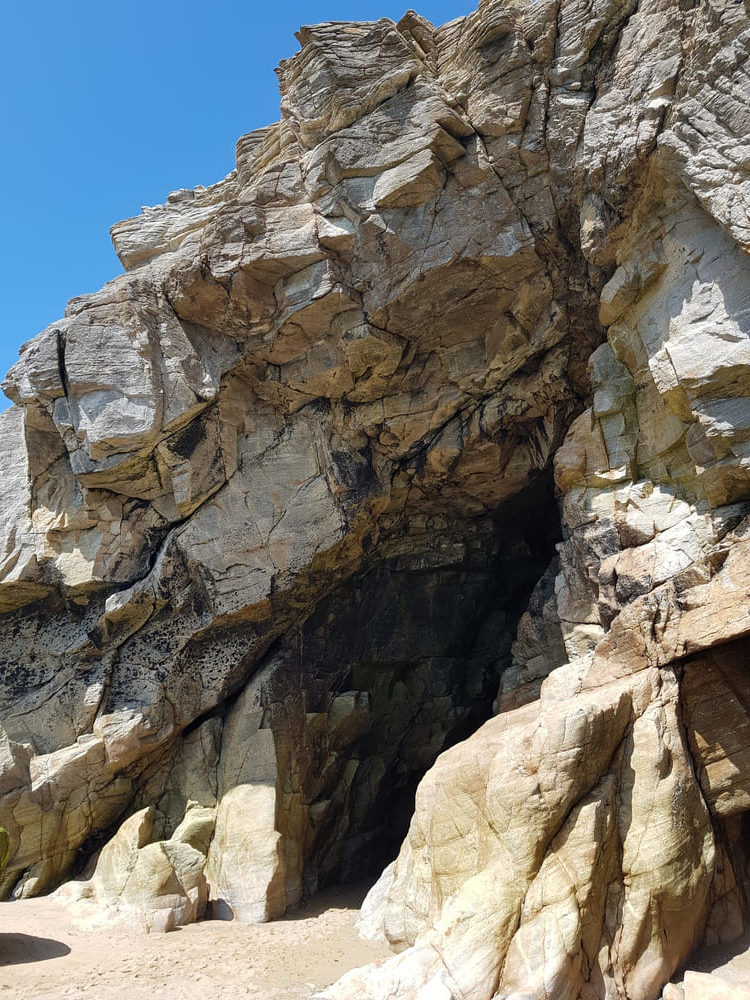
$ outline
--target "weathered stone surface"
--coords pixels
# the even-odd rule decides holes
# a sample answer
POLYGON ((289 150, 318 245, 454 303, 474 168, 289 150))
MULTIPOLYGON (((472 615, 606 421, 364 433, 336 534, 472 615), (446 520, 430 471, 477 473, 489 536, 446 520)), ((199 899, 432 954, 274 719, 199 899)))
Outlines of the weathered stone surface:
POLYGON ((748 1000, 750 996, 750 990, 743 987, 726 982, 719 977, 709 974, 689 971, 685 973, 684 984, 684 994, 685 1000, 748 1000))
POLYGON ((563 700, 554 686, 541 701, 497 716, 468 740, 442 755, 420 785, 409 835, 396 863, 382 918, 385 936, 401 954, 378 968, 349 973, 329 994, 336 997, 416 995, 422 986, 438 996, 617 996, 657 996, 665 981, 701 938, 708 908, 715 849, 711 823, 681 739, 677 710, 677 679, 653 669, 563 700))
POLYGON ((690 658, 686 662, 682 689, 683 709, 693 757, 704 795, 717 814, 726 817, 740 814, 750 809, 750 719, 750 673, 747 662, 748 648, 744 643, 732 643, 690 658))
POLYGON ((75 924, 84 928, 101 927, 117 923, 127 923, 129 927, 147 931, 167 931, 194 921, 204 914, 206 904, 205 855, 178 837, 168 841, 152 842, 153 812, 150 807, 134 814, 124 822, 116 834, 102 849, 91 879, 85 882, 69 882, 59 888, 55 895, 56 900, 73 912, 75 924))
POLYGON ((10 840, 7 831, 3 828, 0 827, 0 877, 3 873, 10 853, 10 840))
POLYGON ((131 918, 154 930, 195 918, 208 898, 214 915, 269 920, 331 880, 373 875, 403 847, 364 909, 368 934, 383 934, 400 954, 331 987, 329 997, 654 999, 698 944, 731 942, 747 923, 750 793, 747 660, 750 631, 750 318, 748 12, 743 3, 482 0, 476 13, 436 29, 412 11, 401 20, 303 28, 299 52, 280 66, 283 120, 238 141, 236 169, 214 187, 179 192, 111 233, 126 272, 26 345, 4 385, 16 406, 3 415, 0 589, 0 817, 12 849, 1 892, 18 896, 48 891, 99 856, 92 878, 63 890, 86 920, 131 918))

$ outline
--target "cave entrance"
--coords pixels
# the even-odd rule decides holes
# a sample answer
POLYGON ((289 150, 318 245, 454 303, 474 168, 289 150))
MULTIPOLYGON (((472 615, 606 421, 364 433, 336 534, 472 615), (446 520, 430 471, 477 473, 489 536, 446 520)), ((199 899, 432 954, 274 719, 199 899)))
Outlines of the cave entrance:
POLYGON ((286 636, 271 657, 280 668, 272 671, 264 692, 265 724, 272 728, 284 787, 276 820, 286 839, 288 900, 311 895, 328 885, 372 882, 397 854, 411 821, 417 784, 441 752, 472 733, 491 716, 501 674, 509 664, 518 621, 535 586, 554 556, 561 526, 550 475, 543 476, 488 518, 425 519, 401 536, 384 543, 379 561, 340 585, 292 635, 286 636))

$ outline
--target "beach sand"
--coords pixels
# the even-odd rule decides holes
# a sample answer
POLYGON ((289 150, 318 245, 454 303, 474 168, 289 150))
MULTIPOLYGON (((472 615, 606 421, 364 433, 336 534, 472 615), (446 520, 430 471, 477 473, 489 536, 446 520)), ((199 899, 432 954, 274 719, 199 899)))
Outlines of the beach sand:
POLYGON ((165 934, 143 934, 120 926, 101 931, 76 931, 67 912, 48 897, 0 904, 0 1000, 59 1000, 84 997, 93 1000, 237 1000, 242 997, 269 1000, 307 1000, 349 969, 391 955, 387 947, 360 940, 353 925, 364 891, 340 889, 324 893, 282 920, 258 926, 221 921, 205 921, 165 934))

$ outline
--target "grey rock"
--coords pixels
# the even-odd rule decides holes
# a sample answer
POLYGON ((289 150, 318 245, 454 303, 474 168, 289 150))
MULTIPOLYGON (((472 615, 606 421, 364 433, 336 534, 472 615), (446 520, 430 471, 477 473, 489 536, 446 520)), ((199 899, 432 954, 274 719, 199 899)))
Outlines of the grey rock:
POLYGON ((235 169, 213 187, 178 192, 111 231, 126 274, 68 306, 66 316, 25 346, 3 385, 15 406, 2 416, 0 526, 0 816, 11 850, 1 887, 4 896, 47 892, 74 874, 93 874, 62 893, 92 921, 129 911, 144 928, 164 929, 212 910, 244 920, 269 920, 336 878, 372 876, 402 848, 368 907, 367 924, 404 952, 331 988, 331 997, 516 996, 654 997, 702 939, 726 943, 745 926, 747 853, 741 832, 750 797, 744 664, 749 616, 750 427, 747 10, 742 4, 636 0, 482 1, 477 12, 436 29, 421 17, 301 28, 299 53, 281 64, 282 121, 239 138, 235 169))

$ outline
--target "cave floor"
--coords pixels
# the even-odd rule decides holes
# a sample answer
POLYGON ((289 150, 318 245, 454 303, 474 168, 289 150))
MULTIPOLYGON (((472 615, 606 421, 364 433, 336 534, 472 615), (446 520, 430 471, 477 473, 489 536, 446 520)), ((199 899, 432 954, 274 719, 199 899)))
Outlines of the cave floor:
POLYGON ((73 928, 68 914, 48 897, 0 904, 0 998, 55 1000, 84 997, 88 1000, 191 1000, 255 998, 266 1000, 307 1000, 349 969, 391 954, 386 947, 361 940, 353 926, 364 891, 345 888, 323 893, 309 904, 280 921, 261 925, 245 925, 233 922, 205 921, 164 935, 135 933, 122 926, 101 931, 80 931, 73 928))
POLYGON ((750 931, 746 931, 740 939, 728 945, 706 948, 696 954, 688 964, 688 969, 701 973, 710 973, 733 986, 742 987, 750 992, 750 931))

